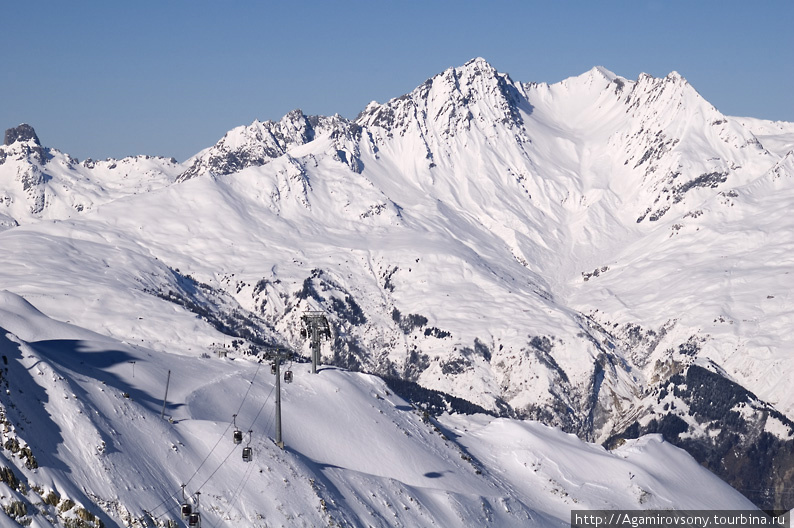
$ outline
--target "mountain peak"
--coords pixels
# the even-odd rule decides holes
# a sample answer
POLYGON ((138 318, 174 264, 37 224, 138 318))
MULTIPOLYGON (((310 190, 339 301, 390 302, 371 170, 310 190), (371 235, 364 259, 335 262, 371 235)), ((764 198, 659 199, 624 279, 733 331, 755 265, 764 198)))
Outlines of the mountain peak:
POLYGON ((34 128, 28 124, 23 123, 16 127, 5 130, 4 143, 5 146, 9 146, 19 141, 20 142, 32 141, 36 145, 41 146, 39 139, 36 134, 34 128))
POLYGON ((501 123, 510 128, 522 126, 522 118, 518 109, 523 101, 519 89, 507 73, 501 73, 483 58, 477 57, 458 67, 451 67, 427 80, 410 93, 393 99, 384 104, 370 103, 355 121, 362 126, 382 129, 387 137, 395 133, 403 137, 411 127, 417 130, 427 152, 428 159, 432 159, 432 150, 460 132, 476 128, 492 133, 494 125, 501 123), (429 145, 427 141, 438 145, 429 145))
POLYGON ((620 77, 613 72, 602 66, 595 66, 588 72, 592 75, 601 75, 610 82, 620 77))
POLYGON ((496 68, 483 58, 477 57, 466 62, 463 66, 448 69, 443 75, 453 71, 457 78, 466 79, 481 76, 485 79, 492 79, 496 80, 502 77, 508 77, 507 74, 500 73, 496 68))
POLYGON ((666 77, 666 79, 671 81, 684 83, 688 83, 684 77, 679 73, 676 71, 671 71, 666 77))
POLYGON ((471 59, 464 64, 462 68, 477 68, 496 72, 496 70, 488 61, 481 57, 476 57, 471 59))
POLYGON ((359 126, 338 115, 330 116, 305 115, 301 109, 294 109, 277 121, 270 120, 263 122, 256 120, 249 126, 239 126, 229 131, 212 147, 203 151, 193 158, 190 167, 179 176, 178 181, 185 181, 206 172, 221 175, 231 174, 248 167, 262 166, 283 155, 293 148, 312 142, 319 135, 329 135, 335 143, 336 149, 333 154, 353 170, 359 170, 355 148, 344 143, 354 143, 360 130, 359 126), (343 155, 338 154, 349 147, 350 151, 343 155))

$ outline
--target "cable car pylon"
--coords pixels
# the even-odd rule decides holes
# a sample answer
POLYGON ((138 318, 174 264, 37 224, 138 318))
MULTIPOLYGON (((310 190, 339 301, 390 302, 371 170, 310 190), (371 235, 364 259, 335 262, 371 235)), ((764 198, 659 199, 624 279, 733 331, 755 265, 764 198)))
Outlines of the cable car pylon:
POLYGON ((331 336, 330 327, 327 319, 323 311, 306 311, 301 318, 302 324, 300 333, 303 338, 310 338, 312 353, 312 373, 316 374, 318 365, 320 361, 321 338, 324 337, 327 341, 331 336))
POLYGON ((284 443, 282 437, 281 404, 281 378, 280 369, 281 361, 292 358, 293 353, 286 350, 273 349, 265 353, 265 358, 272 361, 275 368, 276 384, 275 389, 276 397, 275 401, 276 409, 276 437, 275 441, 276 445, 282 449, 284 448, 284 443))

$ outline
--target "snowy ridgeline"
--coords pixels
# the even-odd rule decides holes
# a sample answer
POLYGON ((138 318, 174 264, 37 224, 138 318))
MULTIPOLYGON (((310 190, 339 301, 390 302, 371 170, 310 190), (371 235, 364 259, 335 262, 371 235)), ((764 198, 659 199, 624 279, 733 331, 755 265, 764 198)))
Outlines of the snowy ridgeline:
MULTIPOLYGON (((484 409, 497 416, 540 420, 588 441, 650 445, 638 435, 659 433, 764 507, 790 508, 794 403, 792 358, 794 219, 789 210, 794 196, 794 124, 723 116, 677 74, 628 80, 600 68, 555 84, 519 83, 477 58, 435 76, 410 93, 382 104, 371 103, 355 121, 291 112, 278 122, 255 122, 228 132, 218 143, 184 162, 146 157, 81 162, 42 144, 30 126, 10 129, 0 153, 0 289, 8 291, 8 320, 35 320, 18 298, 26 299, 60 329, 49 338, 8 325, 10 352, 43 368, 64 354, 75 374, 36 374, 35 380, 90 384, 89 351, 110 374, 103 397, 116 397, 96 414, 78 389, 31 399, 10 389, 5 411, 15 429, 32 427, 21 414, 27 404, 73 403, 77 420, 127 412, 131 436, 140 431, 139 405, 155 412, 169 368, 184 412, 206 383, 226 377, 238 383, 206 397, 232 406, 189 439, 202 414, 184 416, 150 437, 174 443, 169 456, 203 460, 225 428, 253 372, 238 361, 217 361, 212 351, 219 346, 240 354, 268 345, 308 352, 298 329, 304 310, 325 310, 334 332, 323 349, 323 362, 446 393, 441 402, 464 400, 456 409, 484 409)), ((473 497, 490 497, 468 513, 478 520, 531 509, 561 520, 566 516, 523 499, 523 484, 491 481, 494 489, 521 500, 524 506, 501 506, 480 488, 441 486, 450 512, 473 497)), ((195 472, 162 462, 129 463, 139 476, 107 481, 139 490, 157 505, 195 472)), ((90 457, 125 427, 92 421, 92 437, 66 448, 69 427, 53 424, 43 453, 90 457)), ((43 509, 77 513, 61 504, 61 495, 89 508, 91 500, 79 478, 91 479, 96 463, 54 463, 68 475, 43 509)), ((477 434, 497 430, 499 419, 479 430, 473 421, 456 441, 451 418, 440 416, 448 442, 472 451, 483 466, 476 482, 497 479, 484 454, 475 455, 477 434)), ((329 513, 349 489, 339 481, 320 478, 336 469, 297 461, 313 472, 329 513)), ((610 471, 598 469, 579 481, 574 474, 547 475, 574 498, 576 484, 610 471)), ((362 491, 358 511, 394 520, 362 491)), ((535 442, 538 429, 518 421, 513 433, 535 442)), ((374 473, 425 490, 427 480, 404 480, 388 471, 374 473)), ((31 437, 5 448, 15 462, 31 437)), ((429 466, 431 484, 456 480, 429 466)), ((292 390, 313 387, 297 368, 292 390)), ((358 375, 325 371, 342 385, 358 375)), ((667 484, 635 494, 649 501, 667 484)), ((147 500, 127 504, 131 512, 153 507, 147 500)), ((229 511, 245 512, 248 502, 236 499, 229 511)), ((422 419, 404 409, 393 421, 422 419)), ((268 385, 250 390, 261 402, 268 385)), ((269 447, 261 428, 254 439, 269 447)))
POLYGON ((541 423, 477 415, 444 414, 435 419, 394 394, 381 379, 326 366, 313 376, 307 363, 288 364, 295 382, 282 385, 284 451, 274 445, 274 380, 268 364, 237 356, 196 358, 161 352, 107 338, 43 315, 19 297, 5 291, 0 310, 2 368, 3 464, 0 503, 8 516, 19 523, 34 526, 167 526, 178 519, 183 485, 192 505, 197 492, 204 526, 568 526, 570 509, 609 508, 752 508, 752 504, 683 452, 653 435, 630 441, 611 452, 541 423), (159 419, 168 370, 171 374, 165 420, 159 419), (243 434, 243 444, 232 443, 232 415, 243 434), (253 462, 243 462, 241 455, 243 446, 253 447, 253 462))

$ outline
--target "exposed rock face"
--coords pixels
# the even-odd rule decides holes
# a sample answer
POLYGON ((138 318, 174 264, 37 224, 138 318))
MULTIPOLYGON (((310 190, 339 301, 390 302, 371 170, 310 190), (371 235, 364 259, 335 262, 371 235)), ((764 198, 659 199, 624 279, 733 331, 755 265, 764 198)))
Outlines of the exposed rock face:
MULTIPOLYGON (((21 154, 40 164, 46 163, 46 150, 42 147, 33 127, 27 124, 22 124, 14 128, 6 129, 4 137, 4 146, 10 147, 16 143, 21 143, 21 154)), ((4 152, 0 158, 0 163, 3 162, 8 154, 4 152)))
POLYGON ((27 124, 22 124, 17 127, 5 130, 4 143, 5 146, 9 146, 18 141, 32 141, 37 145, 41 145, 33 127, 27 124))
MULTIPOLYGON (((42 147, 33 127, 27 124, 22 124, 14 128, 6 129, 4 137, 4 144, 0 151, 0 165, 11 159, 15 159, 22 162, 16 169, 16 181, 20 183, 28 204, 30 214, 37 215, 41 213, 46 204, 46 194, 44 186, 48 178, 42 169, 47 160, 47 149, 42 147)), ((10 197, 3 202, 11 202, 10 197)))
POLYGON ((339 116, 305 116, 301 110, 297 109, 287 114, 278 122, 269 121, 263 122, 256 121, 249 126, 238 127, 230 131, 214 146, 195 158, 188 169, 179 176, 179 181, 185 181, 205 173, 210 173, 217 176, 235 173, 249 167, 260 167, 289 152, 292 148, 306 144, 321 136, 329 136, 333 142, 333 151, 329 154, 339 161, 347 165, 355 172, 360 172, 362 168, 359 158, 358 141, 361 131, 359 126, 339 116))
POLYGON ((745 388, 708 369, 698 365, 693 365, 659 384, 651 394, 646 413, 620 434, 608 439, 604 446, 611 448, 622 443, 622 439, 639 437, 644 434, 662 434, 666 440, 686 450, 700 463, 741 491, 762 509, 784 511, 794 507, 794 502, 786 491, 786 485, 794 475, 794 423, 745 388))

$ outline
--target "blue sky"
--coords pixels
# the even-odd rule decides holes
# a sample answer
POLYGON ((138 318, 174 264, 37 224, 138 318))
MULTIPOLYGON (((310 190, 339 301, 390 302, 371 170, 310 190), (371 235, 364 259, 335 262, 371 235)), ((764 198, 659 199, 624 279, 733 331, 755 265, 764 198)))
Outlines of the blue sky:
POLYGON ((143 154, 173 156, 181 161, 216 142, 228 129, 257 120, 277 119, 296 107, 310 114, 339 114, 352 119, 373 99, 382 102, 409 91, 437 73, 480 55, 517 81, 556 82, 600 65, 632 80, 642 72, 662 77, 675 69, 724 114, 794 121, 794 6, 793 0, 749 1, 467 1, 307 1, 303 2, 139 0, 132 2, 7 2, 0 12, 0 130, 25 122, 34 126, 43 143, 83 159, 143 154))

